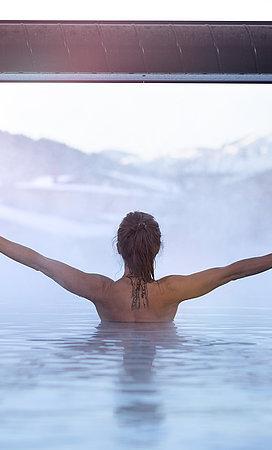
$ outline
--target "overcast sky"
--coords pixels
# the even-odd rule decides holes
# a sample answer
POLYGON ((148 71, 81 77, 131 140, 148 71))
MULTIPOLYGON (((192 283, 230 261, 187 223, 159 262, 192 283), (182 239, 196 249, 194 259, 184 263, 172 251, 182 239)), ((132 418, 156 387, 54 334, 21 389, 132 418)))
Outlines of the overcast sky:
MULTIPOLYGON (((272 85, 245 85, 119 84, 0 84, 0 129, 23 134, 36 138, 45 137, 57 140, 87 151, 97 151, 109 148, 135 152, 147 157, 161 154, 178 153, 192 147, 199 146, 217 147, 226 142, 251 134, 266 134, 272 132, 270 117, 272 106, 272 85)), ((1 5, 1 19, 108 19, 212 20, 272 20, 272 8, 267 0, 251 1, 232 0, 216 2, 209 0, 203 1, 146 1, 100 0, 68 2, 46 0, 47 2, 9 0, 1 5)))

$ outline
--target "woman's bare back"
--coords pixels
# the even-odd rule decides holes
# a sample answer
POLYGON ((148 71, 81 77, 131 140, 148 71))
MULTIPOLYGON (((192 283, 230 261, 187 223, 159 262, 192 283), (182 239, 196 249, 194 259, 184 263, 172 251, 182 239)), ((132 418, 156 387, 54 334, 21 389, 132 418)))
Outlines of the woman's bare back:
POLYGON ((132 285, 130 279, 126 277, 123 277, 116 281, 109 282, 107 289, 105 291, 103 299, 99 299, 95 304, 98 313, 102 321, 133 322, 168 322, 173 320, 175 316, 178 307, 178 303, 172 304, 167 301, 167 295, 169 298, 169 292, 167 292, 166 277, 156 281, 145 283, 148 299, 148 306, 144 307, 143 301, 139 309, 132 309, 133 296, 132 291, 132 285))

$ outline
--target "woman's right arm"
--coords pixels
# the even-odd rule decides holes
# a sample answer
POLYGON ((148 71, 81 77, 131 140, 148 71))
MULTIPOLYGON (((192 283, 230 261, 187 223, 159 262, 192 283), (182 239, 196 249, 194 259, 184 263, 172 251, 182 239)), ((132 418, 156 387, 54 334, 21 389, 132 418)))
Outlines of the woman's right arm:
POLYGON ((39 253, 32 249, 18 243, 12 241, 0 236, 0 252, 11 259, 29 267, 35 270, 39 271, 41 263, 44 257, 39 253))
POLYGON ((0 253, 20 263, 44 274, 53 280, 68 291, 94 302, 102 300, 107 297, 106 292, 113 282, 113 280, 103 275, 94 273, 89 273, 82 271, 63 262, 49 258, 39 253, 32 249, 18 243, 12 241, 0 236, 0 253))
POLYGON ((272 253, 262 256, 249 258, 238 261, 223 267, 217 267, 208 269, 188 275, 172 275, 165 277, 169 295, 169 301, 174 303, 202 296, 210 292, 220 286, 232 281, 257 274, 268 270, 272 268, 272 253))

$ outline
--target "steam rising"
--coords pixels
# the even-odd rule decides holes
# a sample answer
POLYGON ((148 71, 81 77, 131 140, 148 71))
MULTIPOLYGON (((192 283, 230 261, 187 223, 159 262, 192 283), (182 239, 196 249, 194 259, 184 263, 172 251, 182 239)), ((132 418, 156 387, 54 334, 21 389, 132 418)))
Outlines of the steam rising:
MULTIPOLYGON (((172 273, 186 274, 214 266, 224 265, 239 259, 271 252, 271 221, 272 141, 271 136, 249 137, 237 142, 227 144, 217 150, 197 149, 188 156, 163 157, 147 162, 123 152, 109 151, 93 154, 86 154, 57 142, 46 140, 35 141, 23 136, 0 132, 0 213, 1 235, 29 246, 50 257, 58 259, 88 272, 99 272, 116 279, 123 275, 120 257, 112 246, 112 239, 122 218, 130 211, 139 210, 151 213, 160 224, 164 242, 164 248, 157 258, 156 278, 172 273)), ((31 305, 67 301, 68 293, 42 275, 1 256, 3 304, 12 302, 31 305)), ((204 298, 206 303, 217 306, 236 305, 270 305, 271 273, 267 272, 220 288, 204 298)), ((203 299, 194 300, 203 306, 203 299)))

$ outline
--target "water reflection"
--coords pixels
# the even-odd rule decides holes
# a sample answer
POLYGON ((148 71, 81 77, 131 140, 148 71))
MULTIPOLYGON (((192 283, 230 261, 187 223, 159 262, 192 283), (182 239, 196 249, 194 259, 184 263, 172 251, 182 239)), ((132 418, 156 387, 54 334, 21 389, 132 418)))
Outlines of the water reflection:
MULTIPOLYGON (((80 352, 82 359, 90 361, 94 355, 96 360, 109 358, 118 361, 117 370, 114 377, 114 398, 113 413, 119 429, 119 436, 115 436, 121 445, 128 446, 155 446, 164 433, 164 422, 166 418, 161 390, 161 385, 156 378, 156 354, 161 351, 166 351, 170 354, 176 350, 181 351, 181 348, 186 341, 185 337, 178 334, 178 329, 174 323, 165 324, 153 323, 149 324, 141 323, 131 324, 102 322, 97 326, 95 331, 90 338, 81 342, 69 343, 69 350, 73 352, 80 352)), ((66 351, 68 350, 66 342, 66 351)))
POLYGON ((96 338, 104 340, 105 336, 111 334, 118 339, 122 347, 122 365, 119 372, 119 376, 115 386, 115 398, 116 402, 114 412, 117 421, 122 430, 120 437, 121 442, 126 445, 130 444, 146 446, 155 446, 157 441, 161 439, 164 432, 163 426, 166 416, 159 384, 156 379, 156 369, 154 366, 156 354, 160 348, 167 349, 172 349, 181 345, 182 339, 178 336, 175 324, 121 324, 100 324, 97 329, 96 338), (135 430, 133 434, 131 428, 135 430), (125 436, 123 430, 126 430, 125 436))
POLYGON ((0 339, 0 393, 1 403, 0 414, 1 424, 0 447, 9 450, 47 448, 51 450, 68 450, 71 441, 76 449, 96 447, 100 450, 142 449, 153 448, 157 450, 187 448, 198 450, 225 450, 243 448, 250 450, 271 447, 271 427, 266 426, 272 413, 272 404, 270 400, 272 364, 271 360, 272 314, 242 311, 239 315, 236 310, 230 314, 215 313, 206 315, 201 310, 174 323, 166 324, 143 324, 99 323, 86 313, 41 314, 40 316, 16 314, 1 316, 0 339))

